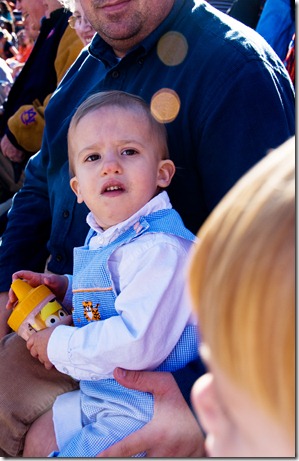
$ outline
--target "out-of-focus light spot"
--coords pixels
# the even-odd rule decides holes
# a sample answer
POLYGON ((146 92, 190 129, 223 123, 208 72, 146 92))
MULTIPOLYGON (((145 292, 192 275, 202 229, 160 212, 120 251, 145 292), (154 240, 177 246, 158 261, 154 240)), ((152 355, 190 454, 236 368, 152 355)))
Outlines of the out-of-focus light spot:
POLYGON ((168 123, 173 121, 177 116, 179 112, 180 108, 180 99, 176 92, 170 89, 165 88, 160 90, 153 95, 150 106, 152 114, 158 122, 163 123, 168 123))
POLYGON ((182 63, 187 55, 188 49, 188 44, 186 39, 181 33, 174 31, 170 31, 160 38, 157 47, 157 53, 160 59, 165 65, 170 66, 175 66, 182 63))

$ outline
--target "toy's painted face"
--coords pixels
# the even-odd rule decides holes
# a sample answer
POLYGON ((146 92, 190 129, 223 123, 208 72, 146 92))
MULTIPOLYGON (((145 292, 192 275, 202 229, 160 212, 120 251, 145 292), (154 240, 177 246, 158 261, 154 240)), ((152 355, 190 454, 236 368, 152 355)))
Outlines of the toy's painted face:
POLYGON ((42 309, 39 315, 39 320, 43 323, 44 327, 50 327, 55 325, 58 323, 68 315, 68 313, 62 308, 60 303, 59 303, 54 299, 45 305, 42 309))
POLYGON ((54 325, 58 323, 64 318, 65 318, 67 314, 66 313, 63 309, 59 309, 55 314, 51 314, 45 321, 46 328, 54 325))

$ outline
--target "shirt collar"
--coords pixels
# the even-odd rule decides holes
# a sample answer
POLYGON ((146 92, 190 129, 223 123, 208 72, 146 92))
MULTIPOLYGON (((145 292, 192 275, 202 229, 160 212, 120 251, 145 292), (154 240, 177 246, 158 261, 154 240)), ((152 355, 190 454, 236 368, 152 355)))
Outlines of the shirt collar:
POLYGON ((89 226, 95 231, 96 235, 91 238, 89 245, 91 249, 95 249, 101 246, 107 245, 113 241, 121 234, 134 225, 140 218, 140 217, 145 216, 162 209, 168 209, 172 208, 169 197, 166 191, 164 191, 159 194, 151 199, 147 204, 140 209, 133 215, 126 220, 111 227, 104 231, 96 222, 94 217, 91 211, 87 216, 86 220, 89 226))

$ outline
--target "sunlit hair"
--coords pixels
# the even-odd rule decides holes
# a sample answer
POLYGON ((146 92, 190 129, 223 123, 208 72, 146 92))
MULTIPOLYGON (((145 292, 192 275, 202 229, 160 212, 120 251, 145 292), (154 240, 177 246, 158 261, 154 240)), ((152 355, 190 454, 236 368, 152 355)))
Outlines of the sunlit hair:
POLYGON ((293 436, 295 429, 295 143, 293 137, 276 150, 271 152, 240 180, 215 209, 198 233, 199 240, 194 249, 189 270, 190 289, 194 308, 198 316, 203 340, 209 347, 213 360, 228 376, 245 389, 267 409, 293 436))
POLYGON ((100 92, 90 96, 78 107, 71 120, 68 132, 68 146, 70 170, 70 174, 74 175, 74 168, 72 156, 72 145, 71 140, 72 132, 83 117, 90 113, 98 110, 104 107, 117 107, 128 110, 146 117, 150 127, 152 136, 156 143, 158 148, 157 154, 164 160, 169 158, 169 154, 167 140, 167 132, 164 124, 158 122, 151 114, 150 108, 144 100, 139 96, 120 91, 114 90, 115 91, 100 92))
POLYGON ((73 12, 75 10, 76 2, 77 1, 79 0, 59 0, 59 1, 65 9, 69 10, 73 12))

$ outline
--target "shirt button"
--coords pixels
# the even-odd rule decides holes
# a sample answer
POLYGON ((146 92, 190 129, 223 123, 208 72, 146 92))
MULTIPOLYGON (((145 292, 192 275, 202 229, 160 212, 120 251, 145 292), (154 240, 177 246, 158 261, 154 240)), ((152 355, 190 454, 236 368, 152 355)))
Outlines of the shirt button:
POLYGON ((116 70, 115 69, 112 73, 112 78, 116 79, 119 78, 120 72, 116 70))
POLYGON ((91 375, 91 380, 94 381, 98 380, 98 377, 95 375, 91 375))
POLYGON ((57 262, 61 262, 63 260, 63 256, 61 254, 57 254, 55 259, 56 259, 57 262))
POLYGON ((63 367, 63 371, 65 374, 69 374, 69 372, 67 368, 65 367, 63 367))
POLYGON ((68 218, 69 216, 69 211, 68 210, 64 210, 63 212, 63 216, 64 218, 68 218))

